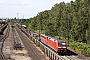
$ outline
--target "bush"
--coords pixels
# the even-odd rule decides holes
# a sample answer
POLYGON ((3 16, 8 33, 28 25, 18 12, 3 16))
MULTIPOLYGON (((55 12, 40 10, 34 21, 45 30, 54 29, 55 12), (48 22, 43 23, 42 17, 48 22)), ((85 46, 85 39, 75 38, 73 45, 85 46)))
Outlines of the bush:
POLYGON ((90 48, 88 44, 84 43, 77 42, 71 41, 73 42, 70 41, 69 47, 81 54, 86 55, 84 56, 90 57, 90 48))

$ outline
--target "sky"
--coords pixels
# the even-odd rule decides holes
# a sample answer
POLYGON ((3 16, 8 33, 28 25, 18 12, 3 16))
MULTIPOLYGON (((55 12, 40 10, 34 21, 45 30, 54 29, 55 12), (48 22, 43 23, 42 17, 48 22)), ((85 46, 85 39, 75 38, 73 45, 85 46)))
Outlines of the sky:
POLYGON ((66 3, 70 3, 68 2, 73 1, 75 0, 0 0, 0 18, 16 18, 14 17, 19 18, 30 18, 36 16, 39 12, 47 10, 49 10, 57 3, 63 2, 64 1, 66 3))

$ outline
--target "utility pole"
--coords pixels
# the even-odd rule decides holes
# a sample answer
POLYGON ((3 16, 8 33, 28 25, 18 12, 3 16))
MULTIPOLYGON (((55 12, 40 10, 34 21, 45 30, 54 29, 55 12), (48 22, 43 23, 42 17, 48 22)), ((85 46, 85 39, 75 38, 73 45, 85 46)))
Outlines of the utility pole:
POLYGON ((24 20, 24 16, 23 14, 23 18, 24 20))
POLYGON ((17 18, 16 21, 17 19, 16 23, 19 19, 19 13, 17 11, 17 18))
POLYGON ((23 15, 21 20, 20 18, 20 23, 22 26, 22 20, 24 19, 24 15, 23 15))

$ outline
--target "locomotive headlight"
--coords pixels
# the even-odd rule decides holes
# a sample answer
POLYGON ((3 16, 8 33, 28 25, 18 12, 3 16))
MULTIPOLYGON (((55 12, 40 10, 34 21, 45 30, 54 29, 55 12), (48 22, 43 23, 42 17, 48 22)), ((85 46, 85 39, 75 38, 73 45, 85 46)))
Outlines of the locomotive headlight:
POLYGON ((61 48, 63 47, 59 47, 57 48, 61 48))
POLYGON ((67 47, 62 47, 65 48, 67 47))
POLYGON ((60 48, 67 48, 65 47, 57 47, 60 48))

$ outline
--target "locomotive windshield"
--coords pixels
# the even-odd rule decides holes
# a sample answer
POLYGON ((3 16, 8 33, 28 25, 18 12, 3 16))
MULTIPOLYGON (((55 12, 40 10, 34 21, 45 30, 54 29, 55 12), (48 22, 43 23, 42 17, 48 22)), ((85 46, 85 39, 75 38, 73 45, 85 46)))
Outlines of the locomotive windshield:
POLYGON ((58 45, 66 45, 66 42, 58 42, 58 45))

